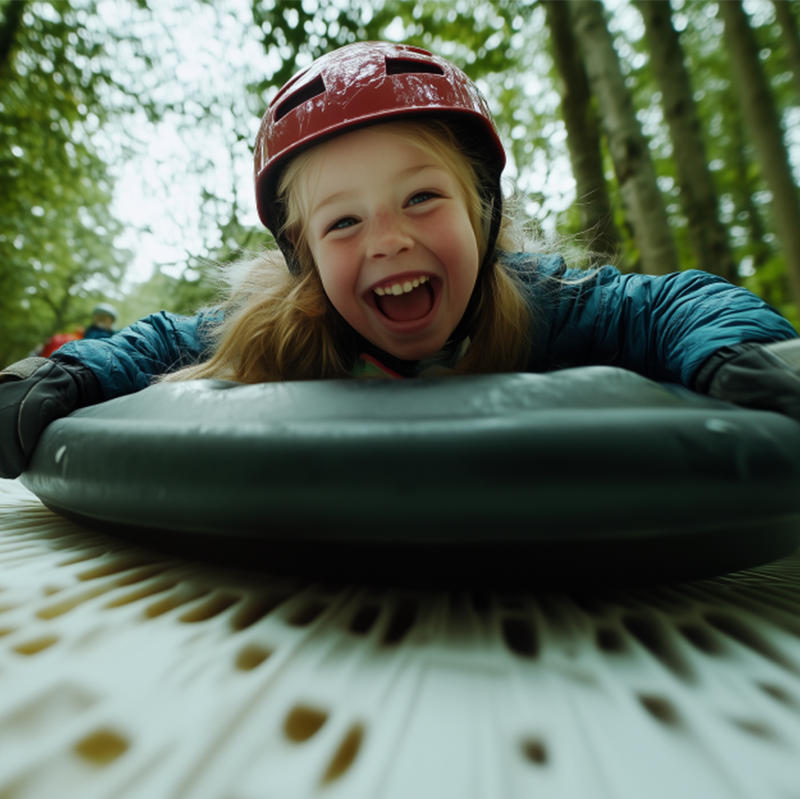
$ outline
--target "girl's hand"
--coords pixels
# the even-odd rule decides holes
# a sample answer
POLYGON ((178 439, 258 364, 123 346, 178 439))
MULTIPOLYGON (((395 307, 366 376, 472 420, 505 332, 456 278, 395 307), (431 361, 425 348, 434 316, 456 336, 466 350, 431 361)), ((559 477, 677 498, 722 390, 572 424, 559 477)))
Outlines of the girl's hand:
POLYGON ((89 367, 76 364, 65 364, 43 358, 27 358, 8 367, 0 373, 0 478, 16 478, 25 469, 44 429, 51 422, 79 408, 96 403, 102 399, 101 387, 89 367))
POLYGON ((702 393, 739 405, 752 408, 779 412, 800 422, 800 338, 769 344, 748 342, 724 348, 711 357, 701 369, 696 379, 695 388, 702 393))

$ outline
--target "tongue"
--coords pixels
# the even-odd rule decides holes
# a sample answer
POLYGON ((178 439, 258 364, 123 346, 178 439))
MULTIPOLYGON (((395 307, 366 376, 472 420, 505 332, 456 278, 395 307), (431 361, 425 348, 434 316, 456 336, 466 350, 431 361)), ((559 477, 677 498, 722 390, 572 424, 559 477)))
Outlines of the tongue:
POLYGON ((387 294, 376 298, 378 306, 383 314, 393 321, 398 322, 414 321, 427 315, 431 310, 433 303, 433 294, 428 284, 424 284, 410 292, 398 295, 387 294))

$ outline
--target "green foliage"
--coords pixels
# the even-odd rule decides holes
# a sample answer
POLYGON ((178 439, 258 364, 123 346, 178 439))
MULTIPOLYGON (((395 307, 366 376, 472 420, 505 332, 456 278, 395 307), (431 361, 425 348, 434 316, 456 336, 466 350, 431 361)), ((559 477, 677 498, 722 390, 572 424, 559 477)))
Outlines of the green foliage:
POLYGON ((207 257, 188 258, 186 268, 177 277, 158 268, 147 281, 135 285, 119 306, 121 324, 127 324, 160 310, 189 315, 222 299, 224 286, 224 272, 227 264, 274 245, 274 241, 270 233, 263 228, 254 228, 243 224, 234 203, 232 218, 219 226, 220 246, 207 257))
POLYGON ((87 24, 95 8, 91 2, 78 9, 70 3, 22 3, 6 1, 0 8, 0 38, 9 44, 0 68, 0 172, 4 177, 4 190, 0 195, 0 362, 6 363, 23 356, 36 344, 55 332, 85 322, 94 302, 108 293, 124 272, 125 256, 113 246, 121 225, 109 213, 112 188, 107 167, 90 139, 105 119, 99 92, 110 78, 97 64, 102 47, 87 24))
POLYGON ((178 278, 168 274, 161 270, 156 270, 148 280, 134 285, 132 289, 117 306, 120 314, 117 326, 122 327, 151 314, 163 310, 181 314, 190 315, 205 306, 213 304, 216 297, 216 265, 209 262, 194 264, 192 268, 185 269, 178 278))

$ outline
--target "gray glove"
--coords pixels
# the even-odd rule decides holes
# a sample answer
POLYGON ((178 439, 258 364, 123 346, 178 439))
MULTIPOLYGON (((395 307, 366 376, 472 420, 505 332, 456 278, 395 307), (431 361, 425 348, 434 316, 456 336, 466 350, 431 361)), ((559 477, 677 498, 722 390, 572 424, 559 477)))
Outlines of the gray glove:
POLYGON ((788 416, 800 422, 800 338, 768 344, 746 342, 721 349, 706 362, 697 375, 695 382, 695 389, 712 397, 750 408, 774 411, 788 416))
POLYGON ((99 402, 103 398, 101 387, 94 374, 88 367, 76 364, 65 364, 43 358, 27 358, 8 367, 0 372, 0 477, 15 478, 25 469, 44 429, 49 423, 79 408, 99 402))

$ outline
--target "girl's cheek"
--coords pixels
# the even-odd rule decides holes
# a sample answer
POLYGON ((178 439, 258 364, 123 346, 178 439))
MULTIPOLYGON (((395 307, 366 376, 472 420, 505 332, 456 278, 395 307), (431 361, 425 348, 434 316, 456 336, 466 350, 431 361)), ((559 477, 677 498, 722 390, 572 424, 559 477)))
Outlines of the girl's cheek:
POLYGON ((320 249, 317 259, 318 269, 322 282, 327 294, 331 298, 347 289, 349 284, 354 282, 355 276, 352 267, 353 261, 352 248, 344 246, 342 242, 337 242, 334 246, 326 246, 320 249))
POLYGON ((356 254, 356 247, 354 243, 351 239, 340 239, 330 248, 328 253, 331 263, 335 265, 340 270, 353 265, 356 254))

